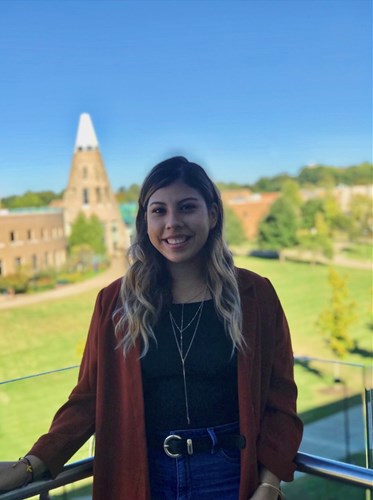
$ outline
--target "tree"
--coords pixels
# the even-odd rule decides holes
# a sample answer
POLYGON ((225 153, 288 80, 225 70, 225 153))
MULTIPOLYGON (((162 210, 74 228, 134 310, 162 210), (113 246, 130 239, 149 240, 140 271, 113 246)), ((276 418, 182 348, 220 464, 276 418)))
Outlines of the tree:
POLYGON ((258 242, 261 248, 279 251, 286 248, 293 247, 297 242, 297 230, 298 226, 297 215, 291 203, 282 197, 276 200, 272 205, 269 213, 261 223, 259 227, 258 242))
POLYGON ((371 237, 373 230, 373 223, 372 202, 370 197, 362 194, 357 194, 352 197, 350 204, 350 219, 351 223, 350 232, 350 236, 352 239, 357 238, 371 237))
POLYGON ((317 254, 321 254, 330 259, 334 254, 334 250, 333 241, 329 233, 329 229, 322 211, 319 211, 314 214, 314 222, 312 227, 299 231, 298 236, 300 246, 304 249, 312 252, 312 263, 316 262, 317 254))
POLYGON ((368 185, 372 183, 373 166, 372 163, 364 162, 363 163, 346 167, 337 167, 322 165, 309 166, 302 168, 298 176, 298 180, 301 185, 314 185, 326 187, 331 187, 339 184, 350 185, 368 185))
POLYGON ((351 226, 351 222, 349 217, 342 213, 340 206, 334 196, 328 191, 324 198, 316 198, 306 201, 301 208, 301 225, 302 229, 310 231, 310 233, 322 235, 325 238, 329 238, 331 243, 335 237, 335 233, 339 231, 347 232, 351 226))
POLYGON ((324 336, 326 342, 329 347, 336 356, 341 358, 350 350, 354 347, 354 343, 349 333, 349 327, 355 320, 355 312, 356 305, 349 297, 346 278, 341 277, 333 268, 329 268, 328 281, 331 288, 331 298, 329 307, 323 310, 316 323, 318 329, 324 336))
POLYGON ((241 222, 233 211, 230 207, 224 207, 225 222, 224 229, 226 241, 227 241, 228 245, 239 245, 243 243, 247 240, 243 226, 241 222))
POLYGON ((299 214, 300 212, 300 208, 302 204, 302 198, 298 182, 292 179, 287 179, 283 184, 281 189, 283 198, 289 202, 293 207, 296 213, 299 214))
POLYGON ((140 190, 140 186, 137 184, 131 184, 129 188, 125 188, 124 186, 120 187, 117 193, 116 194, 116 198, 119 203, 124 203, 137 202, 137 201, 139 197, 140 190))
POLYGON ((252 189, 257 192, 277 192, 282 190, 284 184, 288 181, 292 179, 290 175, 286 174, 281 174, 271 177, 262 177, 257 181, 253 184, 252 189))
POLYGON ((313 185, 325 187, 331 187, 337 184, 337 170, 336 168, 323 165, 317 165, 313 166, 309 166, 302 168, 298 176, 298 181, 303 185, 313 185))
POLYGON ((105 236, 103 224, 100 221, 96 215, 92 215, 88 220, 83 213, 80 213, 75 220, 72 226, 71 233, 68 241, 68 245, 71 252, 74 247, 78 247, 84 245, 89 247, 95 255, 105 255, 106 251, 105 244, 105 236))
POLYGON ((61 198, 63 194, 57 194, 52 191, 44 191, 36 192, 28 191, 21 195, 15 195, 3 198, 3 206, 10 209, 15 208, 43 207, 49 205, 51 201, 61 198))
POLYGON ((234 182, 217 182, 216 185, 220 192, 221 191, 232 190, 236 190, 249 189, 249 186, 245 184, 241 184, 234 182))
POLYGON ((313 198, 308 200, 302 205, 301 210, 301 228, 311 230, 315 227, 316 215, 318 213, 324 213, 324 202, 322 198, 313 198))

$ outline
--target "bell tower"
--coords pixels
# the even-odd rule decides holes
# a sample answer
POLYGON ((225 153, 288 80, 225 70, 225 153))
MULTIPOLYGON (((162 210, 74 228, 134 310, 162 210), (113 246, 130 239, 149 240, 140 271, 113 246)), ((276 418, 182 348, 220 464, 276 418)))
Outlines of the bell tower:
POLYGON ((63 200, 65 219, 65 229, 68 237, 71 232, 71 227, 78 214, 82 212, 88 217, 94 214, 100 219, 105 229, 105 244, 109 255, 121 255, 129 246, 129 235, 121 216, 117 202, 109 181, 100 151, 99 146, 89 113, 83 113, 80 117, 74 151, 67 188, 64 193, 63 200))

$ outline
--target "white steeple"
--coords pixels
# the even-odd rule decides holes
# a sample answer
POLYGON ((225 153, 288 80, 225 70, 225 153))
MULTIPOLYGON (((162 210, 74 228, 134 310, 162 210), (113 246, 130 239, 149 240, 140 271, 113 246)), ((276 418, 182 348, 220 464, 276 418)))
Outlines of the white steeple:
POLYGON ((80 117, 76 141, 75 146, 75 151, 80 150, 93 150, 98 149, 98 142, 89 113, 84 113, 80 115, 80 117))

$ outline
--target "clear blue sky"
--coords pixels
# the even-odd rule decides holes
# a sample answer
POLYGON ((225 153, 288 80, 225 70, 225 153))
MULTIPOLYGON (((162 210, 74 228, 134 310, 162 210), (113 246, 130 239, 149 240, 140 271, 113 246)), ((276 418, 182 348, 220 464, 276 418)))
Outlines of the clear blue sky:
POLYGON ((105 163, 114 189, 141 182, 149 167, 172 154, 183 154, 205 166, 216 181, 250 183, 265 175, 269 176, 284 172, 295 174, 306 164, 321 163, 343 166, 372 160, 372 14, 370 0, 175 0, 157 1, 66 0, 62 1, 1 0, 0 8, 0 197, 22 193, 26 190, 62 190, 67 182, 80 112, 87 112, 91 115, 105 163))

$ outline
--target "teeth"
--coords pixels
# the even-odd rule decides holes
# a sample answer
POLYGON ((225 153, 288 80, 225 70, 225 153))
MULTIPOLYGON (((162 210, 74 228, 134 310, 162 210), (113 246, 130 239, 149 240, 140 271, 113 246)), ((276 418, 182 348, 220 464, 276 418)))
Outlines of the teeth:
POLYGON ((186 241, 186 237, 180 237, 178 238, 168 238, 167 241, 170 244, 180 244, 186 241))

